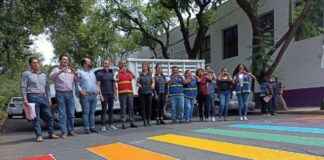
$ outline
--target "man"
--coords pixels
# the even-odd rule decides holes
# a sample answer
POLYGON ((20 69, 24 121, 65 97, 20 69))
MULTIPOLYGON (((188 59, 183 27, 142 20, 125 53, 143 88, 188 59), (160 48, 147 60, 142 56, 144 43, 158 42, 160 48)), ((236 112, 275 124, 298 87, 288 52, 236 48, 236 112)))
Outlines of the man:
POLYGON ((71 136, 75 136, 74 128, 75 108, 75 104, 74 100, 73 91, 75 84, 75 78, 76 80, 74 69, 70 67, 69 61, 70 61, 69 57, 64 54, 59 57, 59 60, 60 64, 58 67, 54 68, 51 74, 50 73, 50 78, 52 79, 55 84, 55 88, 56 98, 58 102, 59 124, 61 132, 61 138, 65 139, 67 135, 71 136))
POLYGON ((36 118, 32 120, 33 127, 35 131, 36 137, 36 142, 43 142, 41 123, 41 118, 47 123, 48 129, 49 139, 56 139, 59 137, 54 134, 54 120, 51 113, 49 105, 50 104, 49 93, 49 89, 47 75, 44 73, 42 73, 40 64, 39 59, 35 57, 31 57, 29 60, 29 65, 30 69, 22 73, 21 87, 24 100, 24 105, 31 105, 30 103, 35 104, 35 108, 36 118))
POLYGON ((124 62, 120 62, 119 65, 119 71, 117 76, 118 90, 120 105, 121 109, 122 129, 126 129, 125 122, 126 124, 126 112, 128 107, 128 113, 131 125, 130 123, 130 126, 132 128, 137 128, 137 127, 134 123, 134 109, 133 104, 134 100, 133 93, 132 80, 134 79, 134 75, 128 70, 126 68, 126 63, 124 62))
POLYGON ((85 134, 95 133, 99 133, 98 132, 95 127, 95 114, 97 103, 97 95, 99 91, 97 85, 96 77, 95 74, 92 69, 92 63, 90 58, 84 58, 81 62, 81 64, 83 68, 82 69, 78 71, 77 75, 78 79, 78 90, 80 94, 80 100, 82 108, 83 113, 83 117, 84 129, 85 134))
POLYGON ((171 107, 172 113, 171 114, 173 123, 182 122, 183 118, 184 110, 184 95, 183 90, 184 78, 179 74, 179 70, 177 66, 173 66, 172 69, 172 73, 171 78, 169 82, 169 94, 171 101, 171 107))
POLYGON ((108 104, 108 114, 109 118, 108 123, 108 129, 112 130, 116 130, 117 129, 113 124, 113 114, 114 100, 116 96, 117 85, 115 79, 113 70, 111 67, 112 65, 111 60, 105 60, 103 63, 103 69, 98 70, 96 73, 97 81, 100 88, 101 97, 102 109, 101 119, 102 123, 102 131, 106 131, 107 129, 106 124, 107 106, 108 104))

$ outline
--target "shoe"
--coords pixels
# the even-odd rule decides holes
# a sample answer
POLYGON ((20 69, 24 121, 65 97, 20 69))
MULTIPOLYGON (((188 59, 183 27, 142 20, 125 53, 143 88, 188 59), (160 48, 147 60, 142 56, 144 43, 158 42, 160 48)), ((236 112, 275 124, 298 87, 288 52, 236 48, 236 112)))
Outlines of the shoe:
POLYGON ((160 120, 160 124, 165 125, 166 123, 162 120, 160 120))
POLYGON ((133 123, 131 123, 130 127, 133 128, 137 128, 137 126, 133 123))
POLYGON ((158 125, 162 124, 161 123, 160 120, 157 120, 156 123, 158 125))
POLYGON ((85 129, 84 132, 86 134, 91 134, 91 131, 89 129, 85 129))
POLYGON ((126 128, 125 124, 122 124, 122 129, 126 129, 126 128))
POLYGON ((216 118, 214 117, 212 117, 212 122, 216 122, 216 118))
POLYGON ((72 131, 68 133, 68 136, 74 136, 78 135, 74 132, 72 131))
POLYGON ((245 119, 242 117, 240 117, 240 120, 243 121, 245 119))
POLYGON ((116 126, 112 125, 111 125, 108 127, 112 130, 118 130, 118 128, 116 126))
POLYGON ((104 126, 102 126, 101 130, 102 132, 106 132, 107 130, 108 129, 104 126))
POLYGON ((90 131, 92 133, 99 133, 95 128, 91 128, 90 131))
POLYGON ((67 135, 66 134, 62 134, 59 136, 63 139, 66 139, 67 137, 67 135))
POLYGON ((151 126, 150 121, 147 121, 147 125, 150 126, 151 126))
POLYGON ((244 120, 248 120, 248 119, 245 115, 244 120))
POLYGON ((38 136, 36 139, 36 142, 43 142, 44 141, 42 136, 38 136))
POLYGON ((60 137, 54 134, 51 134, 47 137, 50 139, 56 139, 60 138, 60 137))
POLYGON ((224 116, 223 121, 227 121, 226 116, 225 118, 224 116))

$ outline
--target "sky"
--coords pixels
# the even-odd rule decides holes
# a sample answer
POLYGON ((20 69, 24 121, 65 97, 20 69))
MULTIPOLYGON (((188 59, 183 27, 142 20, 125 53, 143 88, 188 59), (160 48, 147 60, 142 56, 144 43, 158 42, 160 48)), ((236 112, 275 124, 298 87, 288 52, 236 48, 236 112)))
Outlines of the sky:
POLYGON ((38 53, 42 54, 45 61, 44 60, 43 64, 51 64, 52 60, 54 57, 54 48, 52 44, 49 39, 49 35, 44 33, 41 34, 37 36, 31 36, 31 38, 33 41, 33 45, 31 45, 31 49, 37 52, 38 53))

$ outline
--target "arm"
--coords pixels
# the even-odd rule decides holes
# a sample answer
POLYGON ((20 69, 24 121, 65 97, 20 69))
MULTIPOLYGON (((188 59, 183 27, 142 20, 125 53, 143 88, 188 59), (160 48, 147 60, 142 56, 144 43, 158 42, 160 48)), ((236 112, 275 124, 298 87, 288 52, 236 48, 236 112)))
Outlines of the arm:
POLYGON ((22 72, 21 85, 21 92, 24 99, 24 102, 25 104, 28 103, 27 95, 28 81, 28 76, 26 72, 24 72, 23 74, 22 72))
POLYGON ((57 68, 53 69, 53 70, 50 74, 50 76, 49 74, 50 79, 55 80, 59 75, 65 71, 65 70, 57 68))
POLYGON ((81 86, 80 81, 81 83, 81 76, 80 72, 77 72, 77 83, 76 83, 78 94, 79 92, 81 96, 85 96, 86 94, 86 93, 81 86))

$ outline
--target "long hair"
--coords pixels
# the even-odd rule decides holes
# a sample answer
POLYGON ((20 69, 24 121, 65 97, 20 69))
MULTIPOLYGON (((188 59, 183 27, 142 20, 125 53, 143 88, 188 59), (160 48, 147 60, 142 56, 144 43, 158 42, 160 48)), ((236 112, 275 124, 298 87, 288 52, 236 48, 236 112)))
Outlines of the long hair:
POLYGON ((151 73, 151 71, 150 66, 147 62, 143 62, 145 63, 142 63, 142 72, 144 72, 144 67, 146 64, 148 72, 150 75, 151 73))
POLYGON ((199 75, 200 72, 205 70, 201 68, 198 68, 196 71, 196 76, 199 77, 202 75, 199 75))
POLYGON ((233 77, 237 75, 239 72, 240 66, 244 66, 243 67, 246 72, 250 72, 249 71, 245 65, 243 64, 238 64, 234 70, 233 73, 233 77))
POLYGON ((163 73, 162 69, 161 66, 160 62, 159 64, 158 62, 155 66, 155 75, 158 75, 157 72, 156 72, 158 67, 160 67, 161 68, 161 72, 160 74, 163 76, 164 76, 163 73))

